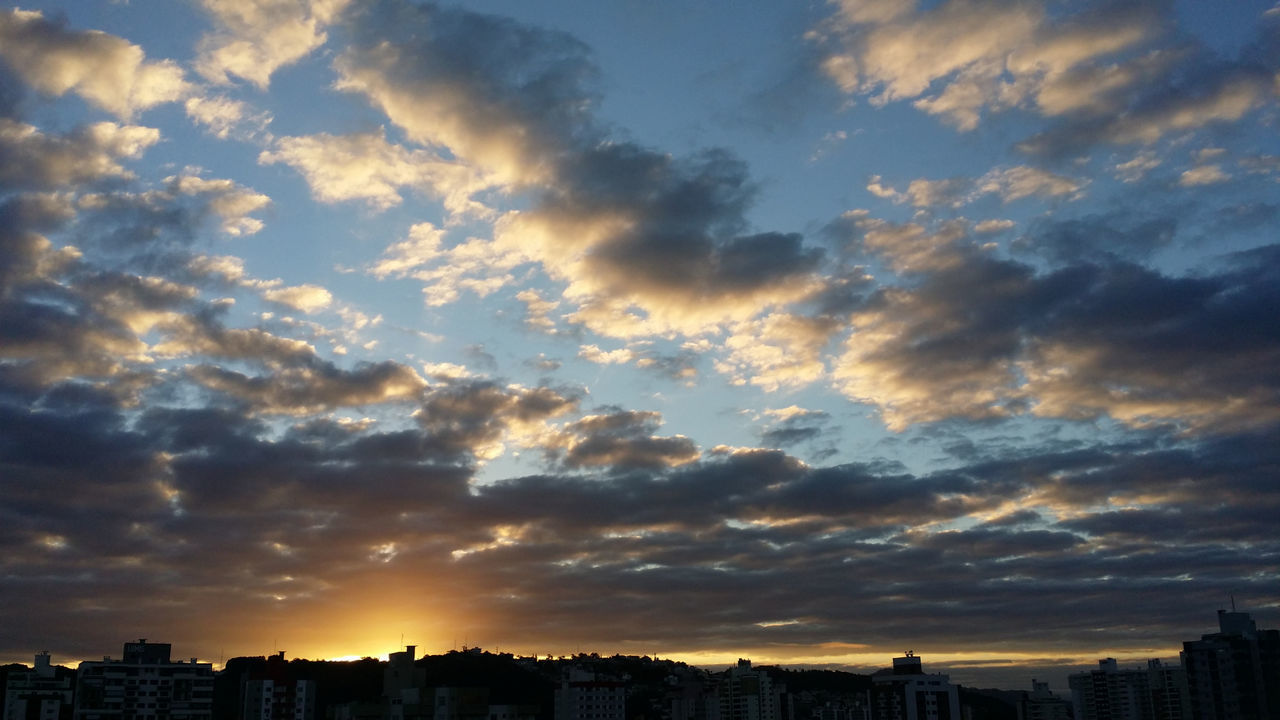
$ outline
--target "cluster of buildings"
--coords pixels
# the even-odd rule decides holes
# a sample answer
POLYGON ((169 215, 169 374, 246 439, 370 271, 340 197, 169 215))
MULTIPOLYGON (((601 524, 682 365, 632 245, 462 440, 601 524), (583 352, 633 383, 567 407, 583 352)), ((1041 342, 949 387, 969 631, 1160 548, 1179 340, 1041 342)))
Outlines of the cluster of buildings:
MULTIPOLYGON (((416 645, 408 645, 404 651, 390 653, 383 674, 383 691, 380 700, 359 701, 340 704, 331 709, 330 720, 537 720, 539 709, 538 705, 496 704, 490 702, 490 688, 481 686, 435 686, 428 684, 427 671, 415 664, 416 645)), ((300 720, 313 720, 309 717, 300 720)))
POLYGON ((4 720, 212 720, 214 671, 211 663, 202 663, 192 657, 189 662, 171 660, 171 644, 141 640, 124 644, 123 658, 81 662, 74 675, 59 673, 51 666, 48 652, 36 654, 34 669, 26 673, 11 673, 6 680, 4 720))
MULTIPOLYGON (((520 659, 539 690, 497 698, 492 678, 468 678, 474 685, 431 683, 413 645, 391 655, 382 668, 381 696, 331 703, 318 711, 318 682, 285 661, 283 652, 214 673, 212 664, 171 659, 171 645, 142 640, 125 644, 122 658, 82 662, 75 671, 53 666, 47 652, 36 655, 33 669, 8 673, 2 720, 471 720, 1000 720, 975 714, 946 675, 925 673, 920 658, 909 651, 882 670, 861 679, 857 688, 817 707, 803 691, 800 702, 778 677, 743 660, 720 674, 672 664, 658 688, 638 688, 629 675, 586 662, 540 666, 536 658, 520 659), (644 705, 632 702, 647 692, 644 705), (808 711, 800 718, 797 705, 808 711)), ((1219 631, 1185 643, 1177 666, 1150 660, 1144 668, 1125 669, 1108 657, 1095 670, 1070 675, 1071 700, 1054 696, 1046 683, 1034 681, 1007 719, 1024 720, 1280 720, 1280 630, 1259 630, 1249 614, 1219 610, 1219 631)))
POLYGON ((1096 670, 1069 675, 1071 702, 1055 697, 1044 684, 1033 681, 1033 691, 1019 706, 1019 720, 1154 720, 1280 720, 1280 630, 1259 630, 1248 613, 1218 610, 1219 633, 1205 634, 1198 640, 1184 642, 1179 665, 1166 665, 1157 659, 1149 660, 1146 667, 1124 669, 1112 657, 1101 660, 1096 670))

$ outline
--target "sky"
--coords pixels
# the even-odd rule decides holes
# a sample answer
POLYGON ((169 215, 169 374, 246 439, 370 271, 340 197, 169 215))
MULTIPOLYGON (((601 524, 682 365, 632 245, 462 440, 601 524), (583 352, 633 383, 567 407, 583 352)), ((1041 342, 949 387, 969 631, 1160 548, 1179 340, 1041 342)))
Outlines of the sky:
POLYGON ((1280 5, 1268 2, 847 1, 826 3, 328 0, 62 1, 0 9, 0 658, 24 662, 43 649, 64 663, 107 655, 140 636, 209 661, 286 649, 291 657, 382 656, 408 642, 429 653, 468 645, 526 654, 653 654, 709 665, 734 661, 880 668, 907 648, 968 684, 999 676, 1006 687, 1103 657, 1176 657, 1181 642, 1215 630, 1215 611, 1234 601, 1267 628, 1280 622, 1280 5))

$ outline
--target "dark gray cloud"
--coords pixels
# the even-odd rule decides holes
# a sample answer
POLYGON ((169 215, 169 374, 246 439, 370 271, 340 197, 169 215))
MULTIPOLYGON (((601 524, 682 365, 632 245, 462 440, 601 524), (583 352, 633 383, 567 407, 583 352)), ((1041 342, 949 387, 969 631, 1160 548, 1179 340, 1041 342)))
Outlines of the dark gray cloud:
MULTIPOLYGON (((1207 127, 1212 128, 1224 126, 1259 108, 1274 103, 1273 76, 1280 64, 1274 51, 1248 53, 1235 61, 1225 61, 1202 49, 1188 49, 1174 56, 1177 61, 1166 63, 1148 80, 1134 87, 1119 101, 1121 112, 1070 118, 1019 143, 1018 148, 1027 153, 1057 158, 1066 158, 1099 143, 1122 145, 1155 142, 1168 134, 1207 127)), ((1258 47, 1275 47, 1274 33, 1264 35, 1258 47)))
POLYGON ((426 382, 410 368, 391 361, 361 364, 349 370, 337 367, 327 362, 312 360, 304 366, 281 369, 269 375, 253 377, 217 366, 203 365, 188 368, 187 373, 196 383, 233 397, 260 412, 294 414, 307 414, 338 407, 359 406, 397 401, 412 402, 418 398, 426 382))
POLYGON ((1169 227, 1167 221, 1105 231, 1072 223, 1047 225, 1043 244, 1054 257, 1080 258, 1044 271, 981 251, 951 224, 933 232, 917 224, 899 225, 854 222, 856 247, 900 266, 912 282, 884 286, 851 316, 855 328, 835 373, 847 395, 879 405, 890 427, 904 427, 908 421, 1001 417, 1023 413, 1078 419, 1107 415, 1136 427, 1171 421, 1199 431, 1272 423, 1276 417, 1271 407, 1280 385, 1275 374, 1257 369, 1273 365, 1280 341, 1264 318, 1280 313, 1274 247, 1262 247, 1226 259, 1218 271, 1171 277, 1098 248, 1084 257, 1069 244, 1083 233, 1082 244, 1115 237, 1120 244, 1158 243, 1169 227))
POLYGON ((793 411, 782 415, 778 421, 773 423, 760 433, 762 444, 769 447, 789 447, 814 441, 839 429, 828 427, 831 419, 830 414, 822 411, 793 411))
POLYGON ((1057 264, 1069 264, 1083 262, 1106 262, 1112 259, 1143 260, 1155 252, 1171 245, 1178 229, 1176 219, 1166 215, 1134 223, 1131 213, 1115 213, 1065 220, 1038 219, 1032 223, 1025 234, 1013 243, 1012 249, 1042 254, 1057 264))
POLYGON ((182 610, 136 605, 134 588, 162 582, 192 588, 245 588, 236 600, 214 609, 211 622, 283 602, 305 615, 325 596, 377 567, 382 576, 408 578, 428 569, 472 589, 471 601, 487 620, 472 620, 472 633, 503 631, 507 643, 553 643, 570 628, 581 643, 618 644, 617 617, 656 619, 643 639, 669 647, 732 648, 747 642, 860 642, 880 646, 943 632, 957 643, 990 641, 987 619, 1002 617, 1001 641, 1012 647, 1073 648, 1096 631, 1098 616, 1137 627, 1131 638, 1113 629, 1097 643, 1176 641, 1214 604, 1225 581, 1254 597, 1274 596, 1280 589, 1256 571, 1280 560, 1268 522, 1280 501, 1271 478, 1275 452, 1272 431, 1226 436, 1173 448, 1119 445, 1066 453, 1002 455, 926 476, 853 465, 812 469, 780 452, 750 451, 711 455, 674 469, 643 459, 672 457, 655 440, 656 416, 619 410, 590 416, 569 426, 585 444, 576 474, 520 477, 468 488, 472 471, 464 450, 488 443, 519 418, 530 422, 553 414, 568 401, 550 389, 515 391, 480 382, 436 390, 422 406, 421 427, 399 430, 308 419, 282 435, 238 409, 150 409, 131 424, 109 398, 69 386, 49 390, 34 409, 4 403, 7 432, 0 449, 6 504, 7 575, 23 590, 62 588, 41 606, 18 602, 32 619, 54 618, 83 629, 86 644, 109 643, 81 607, 86 597, 118 619, 148 610, 151 624, 178 627, 182 610), (988 512, 995 520, 980 529, 931 532, 923 527, 988 512), (1115 502, 1162 498, 1146 511, 1094 510, 1115 502), (756 625, 790 618, 802 621, 783 630, 756 625), (672 588, 680 588, 680 613, 671 613, 672 588), (1045 606, 1057 607, 1052 624, 1044 621, 1045 606), (1130 618, 1119 606, 1141 605, 1130 618))
POLYGON ((605 466, 621 471, 636 470, 655 470, 692 461, 699 455, 697 446, 691 439, 684 437, 660 437, 656 435, 659 424, 658 414, 653 412, 629 411, 618 408, 606 408, 604 413, 589 415, 566 426, 565 432, 563 464, 570 468, 605 466))

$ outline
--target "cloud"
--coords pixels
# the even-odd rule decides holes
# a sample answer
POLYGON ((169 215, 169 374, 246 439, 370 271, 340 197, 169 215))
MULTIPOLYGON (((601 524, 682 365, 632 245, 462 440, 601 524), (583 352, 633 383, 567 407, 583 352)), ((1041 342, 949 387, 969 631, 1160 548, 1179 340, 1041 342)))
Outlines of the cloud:
POLYGON ((500 184, 532 184, 544 180, 553 156, 564 148, 572 133, 587 130, 587 112, 594 96, 586 87, 595 73, 583 44, 565 34, 526 27, 510 20, 453 9, 382 1, 362 8, 351 19, 352 44, 335 60, 339 88, 364 95, 415 141, 428 146, 446 147, 465 162, 482 170, 500 184))
POLYGON ((264 225, 260 220, 249 217, 249 214, 268 207, 272 201, 268 196, 243 187, 228 179, 205 179, 195 175, 183 175, 175 177, 166 178, 166 182, 172 184, 176 192, 186 195, 201 196, 207 198, 209 210, 222 219, 221 229, 224 233, 235 236, 256 234, 264 225))
POLYGON ((186 372, 194 381, 207 388, 241 400, 256 412, 272 414, 307 415, 332 408, 412 401, 418 398, 427 382, 410 368, 390 361, 359 365, 348 371, 322 362, 313 362, 301 367, 284 368, 268 375, 253 377, 212 365, 199 365, 188 368, 186 372))
POLYGON ((996 233, 1005 231, 1011 229, 1017 225, 1014 221, 1006 219, 987 219, 979 222, 975 224, 973 229, 975 233, 981 234, 996 233))
POLYGON ((300 365, 314 357, 315 349, 311 344, 301 340, 278 336, 259 328, 227 328, 210 315, 187 315, 173 318, 165 328, 166 336, 151 346, 152 351, 161 357, 176 358, 195 356, 251 361, 271 367, 284 367, 300 365))
POLYGON ((251 140, 263 134, 273 118, 268 112, 254 112, 245 102, 228 98, 223 96, 212 95, 207 97, 194 96, 187 99, 184 104, 186 114, 196 123, 204 126, 215 136, 221 139, 232 137, 251 140))
POLYGON ((797 387, 817 381, 826 376, 827 368, 824 349, 842 324, 828 317, 808 317, 798 314, 775 312, 763 318, 733 325, 723 343, 724 352, 716 362, 717 369, 728 376, 734 384, 751 384, 770 392, 786 387, 797 387))
POLYGON ((1184 187, 1192 187, 1216 184, 1229 180, 1231 176, 1223 171, 1220 165, 1216 164, 1200 165, 1183 172, 1180 176, 1178 183, 1184 187))
POLYGON ((1161 250, 1172 246, 1177 235, 1179 222, 1176 217, 1162 216, 1144 218, 1132 211, 1087 215, 1077 218, 1039 218, 1031 222, 1026 233, 1014 241, 1011 246, 1015 251, 1029 251, 1060 262, 1096 262, 1116 258, 1142 260, 1161 250))
POLYGON ((823 436, 831 419, 829 414, 823 411, 813 411, 792 406, 767 412, 776 419, 771 426, 761 432, 761 442, 768 447, 789 447, 813 441, 823 436))
POLYGON ((173 61, 149 62, 141 48, 119 37, 96 31, 77 31, 66 28, 64 23, 47 20, 40 12, 12 9, 0 13, 0 57, 27 82, 42 93, 58 96, 73 91, 95 105, 125 119, 140 111, 156 105, 181 99, 191 90, 182 71, 173 61))
POLYGON ((282 304, 303 312, 311 313, 328 307, 332 301, 332 294, 326 289, 320 286, 312 284, 306 284, 295 286, 284 286, 275 281, 264 286, 263 297, 270 301, 282 304))
POLYGON ((1150 171, 1161 165, 1162 161, 1151 150, 1142 150, 1135 154, 1133 158, 1115 165, 1114 169, 1116 177, 1126 183, 1131 183, 1141 180, 1150 171))
POLYGON ((258 156, 261 164, 284 163, 296 169, 304 176, 317 200, 328 203, 356 200, 363 201, 374 210, 384 210, 402 203, 401 188, 410 188, 442 197, 450 211, 457 213, 483 213, 483 207, 470 199, 471 194, 485 187, 486 183, 465 166, 445 160, 429 150, 408 150, 401 146, 387 143, 382 132, 336 136, 323 133, 304 137, 284 137, 276 140, 272 150, 265 150, 258 156))
POLYGON ((840 3, 836 14, 809 36, 828 52, 821 67, 844 92, 870 95, 874 105, 907 99, 924 112, 941 115, 962 131, 976 128, 984 111, 1023 107, 1051 114, 1110 106, 1104 98, 1107 91, 1126 88, 1135 78, 1112 75, 1108 82, 1079 83, 1075 76, 1099 69, 1097 62, 1147 41, 1159 25, 1147 4, 1082 12, 1064 19, 1050 17, 1042 7, 1010 2, 978 3, 962 0, 950 0, 924 11, 906 5, 888 12, 853 2, 840 3))
POLYGON ((569 468, 606 466, 617 471, 644 469, 656 469, 681 465, 694 461, 700 456, 694 441, 682 436, 662 437, 655 435, 660 423, 660 415, 655 412, 630 411, 610 407, 605 414, 588 415, 568 425, 553 447, 563 451, 563 464, 569 468))
POLYGON ((104 122, 83 127, 65 136, 47 135, 34 126, 0 117, 0 189, 44 190, 68 187, 112 177, 132 177, 131 173, 120 164, 121 159, 135 158, 160 140, 160 132, 153 128, 104 122))
MULTIPOLYGON (((945 471, 917 475, 856 464, 814 469, 778 451, 718 452, 685 462, 681 439, 657 436, 657 414, 609 408, 569 423, 556 438, 579 450, 573 472, 532 475, 472 485, 467 456, 522 422, 534 427, 563 410, 565 395, 470 380, 425 388, 420 425, 406 430, 323 418, 305 419, 278 433, 238 409, 151 407, 135 422, 89 398, 49 394, 36 404, 14 404, 0 391, 0 421, 17 432, 0 445, 8 546, 11 587, 39 588, 51 581, 76 591, 52 594, 37 605, 14 593, 14 602, 32 617, 79 617, 83 597, 115 615, 179 627, 186 609, 138 604, 135 588, 165 582, 192 588, 190 602, 212 587, 236 587, 235 601, 212 610, 216 622, 282 610, 306 618, 375 581, 412 583, 424 573, 468 588, 476 615, 448 616, 478 632, 514 631, 513 646, 540 646, 566 636, 592 647, 616 640, 616 617, 674 616, 647 640, 675 648, 727 648, 773 641, 781 629, 796 643, 825 642, 835 633, 889 653, 901 638, 951 628, 959 644, 982 641, 981 621, 995 605, 1005 618, 1003 640, 1013 647, 1070 648, 1120 596, 1150 595, 1139 634, 1107 636, 1111 647, 1204 623, 1186 598, 1212 603, 1224 577, 1246 577, 1249 593, 1274 592, 1248 571, 1276 545, 1269 524, 1278 500, 1268 470, 1277 458, 1268 434, 1234 435, 1188 445, 1138 442, 1069 451, 994 451, 945 471), (963 517, 991 517, 997 521, 965 530, 943 529, 936 524, 963 517), (884 616, 874 628, 848 620, 850 604, 884 616), (1045 604, 1071 608, 1047 635, 1041 619, 1045 604), (802 621, 784 628, 762 628, 781 605, 802 621), (680 601, 688 612, 670 615, 670 587, 688 588, 680 601), (605 608, 580 602, 606 591, 617 601, 605 608), (1133 506, 1120 510, 1102 504, 1109 498, 1133 506), (92 508, 77 500, 95 490, 92 508), (852 571, 866 582, 844 581, 852 571)), ((299 395, 265 397, 349 398, 355 386, 375 387, 398 371, 387 365, 299 395)), ((818 414, 790 407, 772 415, 792 421, 822 421, 818 414)), ((108 644, 107 633, 86 624, 82 642, 108 644)), ((235 641, 250 645, 265 629, 251 623, 235 641)))
POLYGON ((879 175, 872 175, 866 189, 874 195, 898 203, 908 203, 916 207, 958 207, 972 202, 986 195, 996 195, 1006 203, 1034 196, 1053 197, 1068 195, 1077 197, 1089 182, 1074 179, 1029 166, 1013 166, 992 169, 977 179, 959 177, 940 180, 916 179, 911 181, 905 191, 898 191, 884 185, 879 175))
POLYGON ((1170 228, 1163 221, 1109 234, 1116 240, 1101 253, 1070 244, 1075 237, 1104 242, 1108 236, 1094 231, 1107 221, 1050 226, 1044 236, 1057 245, 1056 257, 1077 262, 1042 275, 1026 265, 996 258, 972 247, 953 224, 933 233, 918 225, 869 224, 863 243, 917 276, 916 283, 883 287, 850 317, 853 330, 832 371, 837 387, 851 398, 877 406, 891 430, 952 417, 995 418, 1024 413, 1081 420, 1106 415, 1137 428, 1169 422, 1189 430, 1206 431, 1265 425, 1275 420, 1265 401, 1275 390, 1271 379, 1245 369, 1267 363, 1277 350, 1275 337, 1254 331, 1253 319, 1277 302, 1268 288, 1273 248, 1257 249, 1237 259, 1256 258, 1256 263, 1209 276, 1171 277, 1106 255, 1116 250, 1128 255, 1167 241, 1170 228))
POLYGON ((636 354, 628 348, 620 348, 606 352, 593 344, 581 346, 578 356, 590 362, 601 364, 623 364, 631 362, 636 354))
POLYGON ((222 233, 233 236, 254 234, 263 227, 262 221, 248 215, 270 206, 270 198, 230 180, 202 178, 198 168, 187 168, 182 174, 166 177, 158 185, 112 184, 99 191, 81 193, 74 201, 81 220, 73 227, 78 244, 87 251, 121 258, 131 256, 136 261, 171 267, 185 267, 190 259, 187 248, 197 241, 210 218, 215 218, 222 233))
POLYGON ((350 0, 201 0, 202 5, 215 21, 218 29, 202 38, 199 45, 200 55, 194 64, 201 75, 214 84, 229 84, 233 75, 266 89, 275 70, 298 61, 323 44, 328 38, 323 29, 340 14, 350 0))
POLYGON ((1125 144, 1151 144, 1171 133, 1194 131, 1210 125, 1237 121, 1251 111, 1273 100, 1275 95, 1272 71, 1246 65, 1223 72, 1193 74, 1187 79, 1169 79, 1166 84, 1156 84, 1152 90, 1136 95, 1126 112, 1084 121, 1059 125, 1037 134, 1020 143, 1018 148, 1031 154, 1053 157, 1065 156, 1097 143, 1125 144))
POLYGON ((440 247, 444 232, 428 221, 411 226, 408 239, 387 246, 382 258, 370 268, 370 272, 376 277, 382 278, 390 275, 402 276, 415 269, 428 265, 441 251, 440 247))
POLYGON ((341 89, 361 93, 416 142, 447 150, 499 186, 530 191, 536 201, 527 209, 500 217, 491 243, 467 242, 468 264, 446 278, 439 271, 419 272, 430 304, 450 302, 465 285, 457 277, 471 271, 473 287, 487 293, 510 281, 506 273, 520 263, 537 263, 552 279, 566 284, 564 296, 579 306, 568 320, 614 338, 675 332, 691 333, 806 296, 817 287, 812 274, 822 257, 819 249, 804 247, 799 236, 776 233, 742 233, 753 190, 741 162, 721 151, 709 151, 681 160, 625 142, 610 142, 591 114, 595 69, 581 43, 563 35, 450 8, 414 7, 387 1, 353 15, 352 32, 357 41, 334 61, 341 89))
POLYGON ((889 12, 871 11, 856 2, 839 3, 837 13, 809 33, 809 39, 826 55, 820 67, 839 88, 850 95, 869 95, 874 106, 908 99, 918 110, 941 117, 962 131, 974 130, 987 114, 1017 109, 1054 119, 1056 125, 1017 144, 1025 153, 1062 158, 1094 144, 1150 144, 1172 133, 1191 131, 1216 123, 1236 121, 1255 108, 1274 102, 1274 60, 1261 53, 1245 54, 1238 60, 1224 61, 1205 48, 1189 43, 1174 45, 1160 16, 1160 2, 1102 4, 1063 16, 1035 4, 949 0, 924 9, 907 5, 889 12))
POLYGON ((1276 336, 1258 331, 1252 320, 1270 313, 1278 301, 1271 287, 1275 265, 1266 260, 1276 249, 1271 246, 1239 256, 1241 262, 1250 257, 1263 261, 1261 267, 1245 267, 1203 278, 1167 278, 1146 270, 1126 266, 1078 274, 1086 283, 1076 305, 1063 315, 1054 333, 1038 340, 1022 367, 1035 414, 1080 418, 1104 413, 1136 427, 1170 422, 1191 430, 1218 432, 1238 427, 1251 428, 1272 423, 1276 415, 1267 399, 1276 391, 1274 378, 1250 370, 1278 353, 1276 336), (1167 351, 1168 343, 1178 343, 1176 351, 1167 351))
POLYGON ((689 380, 697 375, 696 365, 698 357, 696 344, 686 344, 680 353, 666 354, 652 348, 649 341, 638 341, 626 347, 606 351, 593 344, 584 345, 579 348, 578 357, 593 363, 605 365, 614 364, 633 364, 635 367, 656 372, 673 380, 689 380))
MULTIPOLYGON (((439 306, 454 302, 464 290, 483 297, 514 281, 510 271, 522 261, 511 253, 494 254, 493 242, 473 236, 448 248, 441 247, 446 231, 428 222, 412 225, 406 239, 388 246, 379 260, 369 266, 368 272, 377 278, 396 277, 410 277, 423 283, 424 302, 429 306, 439 306)), ((551 308, 539 301, 536 292, 525 289, 517 297, 535 310, 551 308)), ((544 317, 531 315, 534 326, 551 328, 544 317)))
POLYGON ((448 455, 466 454, 482 461, 495 458, 502 453, 507 443, 522 447, 535 447, 543 443, 550 432, 546 422, 576 408, 578 400, 577 394, 548 387, 528 388, 517 386, 504 387, 488 380, 476 379, 449 383, 430 392, 413 417, 429 435, 431 446, 448 455))

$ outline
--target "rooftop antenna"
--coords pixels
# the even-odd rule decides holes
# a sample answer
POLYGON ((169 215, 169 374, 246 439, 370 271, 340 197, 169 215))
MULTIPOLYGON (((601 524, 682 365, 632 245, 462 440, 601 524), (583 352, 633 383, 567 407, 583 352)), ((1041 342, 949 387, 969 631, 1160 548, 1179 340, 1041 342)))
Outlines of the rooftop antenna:
POLYGON ((1234 590, 1229 592, 1229 596, 1231 605, 1232 612, 1235 613, 1236 609, 1234 597, 1234 590))

